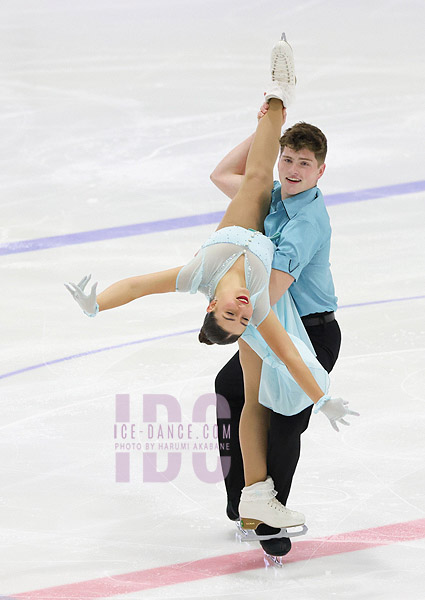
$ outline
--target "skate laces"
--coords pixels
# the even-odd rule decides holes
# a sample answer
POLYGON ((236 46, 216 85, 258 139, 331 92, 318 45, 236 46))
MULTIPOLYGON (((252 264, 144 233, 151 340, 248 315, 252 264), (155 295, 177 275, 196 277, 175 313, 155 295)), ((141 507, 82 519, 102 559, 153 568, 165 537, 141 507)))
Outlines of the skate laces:
POLYGON ((295 76, 294 69, 292 63, 285 58, 282 66, 282 57, 278 57, 273 61, 272 74, 272 81, 281 84, 285 84, 294 85, 295 80, 295 76))
MULTIPOLYGON (((270 507, 278 511, 286 513, 290 510, 286 508, 286 506, 281 503, 278 499, 274 497, 269 500, 268 505, 270 507)), ((277 493, 276 491, 275 496, 277 493)))
MULTIPOLYGON (((272 81, 281 84, 286 83, 293 86, 295 83, 294 61, 288 56, 286 48, 282 48, 283 44, 281 43, 280 49, 273 54, 271 67, 272 81)), ((285 42, 286 47, 290 45, 285 42)))

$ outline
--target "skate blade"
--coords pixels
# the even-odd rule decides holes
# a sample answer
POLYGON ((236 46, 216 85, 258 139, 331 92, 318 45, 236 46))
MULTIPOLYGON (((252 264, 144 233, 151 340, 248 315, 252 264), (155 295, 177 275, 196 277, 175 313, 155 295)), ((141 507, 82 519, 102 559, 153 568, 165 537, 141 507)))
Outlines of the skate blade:
POLYGON ((303 525, 286 528, 281 528, 276 534, 262 535, 257 534, 255 530, 253 529, 246 528, 245 523, 246 520, 243 520, 244 527, 242 527, 242 521, 236 521, 237 530, 237 534, 241 542, 242 541, 247 542, 256 541, 254 542, 264 541, 272 539, 285 538, 297 537, 305 535, 308 531, 307 525, 303 525))
POLYGON ((282 568, 284 564, 282 559, 285 557, 275 556, 271 555, 265 552, 263 558, 265 567, 267 568, 271 567, 272 568, 282 568))

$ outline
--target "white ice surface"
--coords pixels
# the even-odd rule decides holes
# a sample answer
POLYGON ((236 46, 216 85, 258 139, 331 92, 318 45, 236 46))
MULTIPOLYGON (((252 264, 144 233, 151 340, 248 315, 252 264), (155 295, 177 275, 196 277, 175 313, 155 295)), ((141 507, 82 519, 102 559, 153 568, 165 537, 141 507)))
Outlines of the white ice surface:
MULTIPOLYGON (((289 113, 288 125, 303 120, 315 123, 327 133, 330 149, 321 188, 325 195, 424 180, 425 62, 425 5, 422 0, 314 1, 195 0, 148 2, 144 0, 3 0, 0 7, 0 195, 0 243, 45 237, 224 210, 227 202, 207 178, 220 157, 253 131, 267 76, 270 47, 284 29, 295 50, 298 81, 297 101, 289 113)), ((213 390, 214 376, 235 349, 200 347, 193 332, 202 320, 203 298, 178 295, 147 299, 89 320, 80 313, 61 284, 92 272, 101 289, 119 278, 184 264, 214 228, 214 224, 0 257, 1 358, 0 409, 0 594, 7 595, 254 549, 235 543, 232 524, 224 517, 224 483, 203 483, 195 475, 187 452, 177 479, 164 484, 143 482, 141 452, 131 452, 131 483, 114 483, 114 397, 121 392, 131 395, 132 420, 141 423, 143 394, 167 393, 179 399, 185 426, 191 423, 195 399, 213 390), (171 334, 179 334, 61 362, 51 362, 71 355, 171 334), (41 363, 52 363, 40 368, 9 375, 41 363)), ((424 416, 425 356, 425 191, 329 207, 333 230, 332 266, 341 308, 337 316, 343 332, 342 354, 332 375, 332 391, 349 399, 362 416, 337 436, 321 415, 311 418, 289 503, 307 514, 310 539, 425 518, 424 416)), ((424 599, 424 539, 285 565, 283 569, 247 571, 120 596, 126 598, 298 599, 424 599)), ((208 452, 208 465, 213 470, 217 452, 208 452)))

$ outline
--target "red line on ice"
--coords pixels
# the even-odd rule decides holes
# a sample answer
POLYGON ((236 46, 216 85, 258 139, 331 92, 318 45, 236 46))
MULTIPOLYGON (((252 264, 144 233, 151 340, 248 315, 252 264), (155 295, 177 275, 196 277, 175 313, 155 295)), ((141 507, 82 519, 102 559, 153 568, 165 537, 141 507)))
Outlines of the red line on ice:
MULTIPOLYGON (((158 567, 120 575, 113 575, 96 579, 14 594, 10 600, 18 599, 29 600, 86 600, 133 593, 141 591, 263 568, 263 554, 261 550, 256 549, 235 553, 158 567)), ((425 538, 425 519, 411 521, 340 534, 324 538, 297 541, 289 555, 284 560, 286 564, 361 550, 425 538)))

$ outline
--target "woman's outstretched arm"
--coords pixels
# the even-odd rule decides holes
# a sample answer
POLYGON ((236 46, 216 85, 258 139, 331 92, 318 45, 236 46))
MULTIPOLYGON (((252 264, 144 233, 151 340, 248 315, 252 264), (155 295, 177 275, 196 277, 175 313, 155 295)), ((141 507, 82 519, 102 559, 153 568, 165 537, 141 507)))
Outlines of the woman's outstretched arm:
POLYGON ((177 267, 163 271, 129 278, 121 280, 113 284, 96 296, 97 283, 92 285, 90 293, 86 293, 85 289, 91 277, 90 275, 84 277, 78 284, 70 283, 64 285, 66 287, 85 314, 89 316, 94 317, 98 312, 121 306, 143 296, 154 294, 171 292, 176 291, 176 282, 178 274, 182 267, 177 267))
POLYGON ((273 311, 271 309, 269 314, 257 328, 259 332, 267 344, 280 360, 285 364, 293 378, 315 404, 323 397, 326 392, 321 390, 315 379, 301 357, 293 342, 273 311))
POLYGON ((347 408, 349 403, 341 398, 332 398, 322 390, 301 357, 292 341, 275 314, 271 309, 268 315, 257 329, 271 349, 286 366, 294 379, 315 405, 314 412, 322 411, 329 420, 332 427, 339 432, 338 424, 350 425, 344 418, 350 415, 358 416, 360 414, 347 408))
POLYGON ((99 312, 121 306, 141 297, 154 294, 173 292, 176 291, 176 282, 177 276, 182 267, 176 267, 168 270, 158 272, 129 278, 118 281, 107 288, 97 296, 97 302, 99 306, 99 312))

